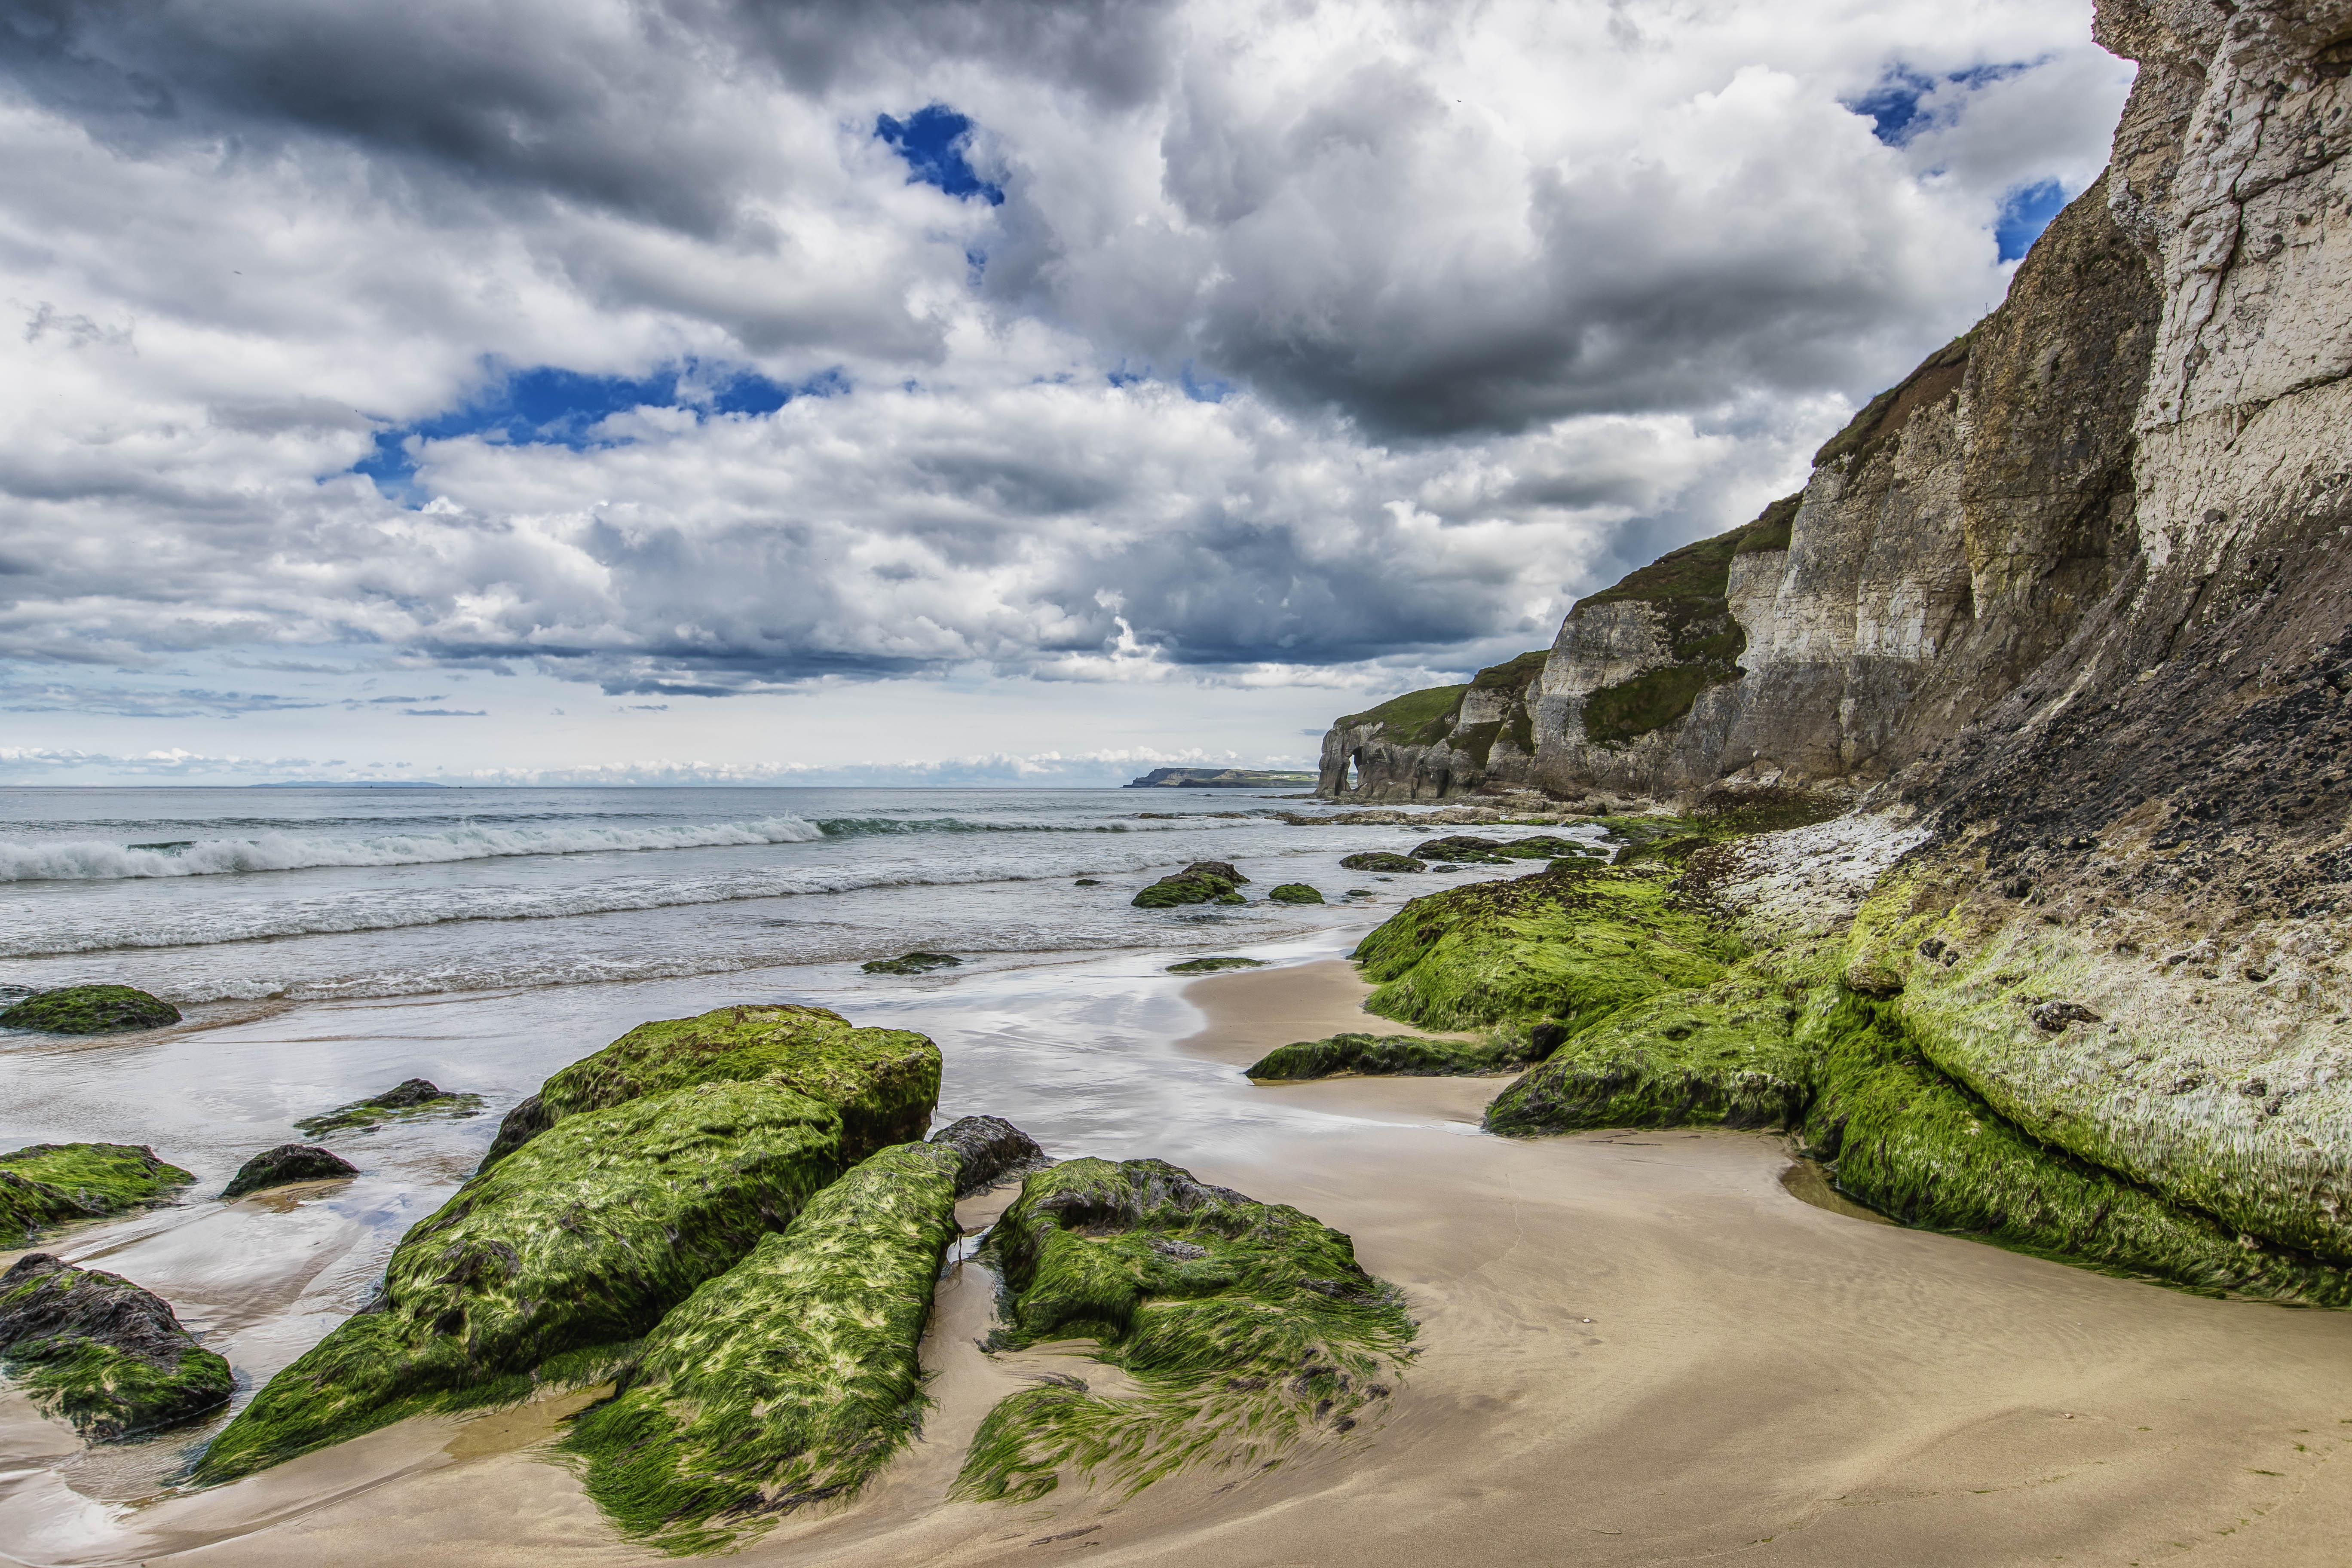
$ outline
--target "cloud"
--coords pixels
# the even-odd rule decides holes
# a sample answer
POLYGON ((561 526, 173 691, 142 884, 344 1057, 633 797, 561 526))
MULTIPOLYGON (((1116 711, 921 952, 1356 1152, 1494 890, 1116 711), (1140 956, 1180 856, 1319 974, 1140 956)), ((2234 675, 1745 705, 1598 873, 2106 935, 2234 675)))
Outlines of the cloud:
MULTIPOLYGON (((1874 7, 1581 0, 1441 8, 1375 1, 759 5, 724 0, 423 0, 397 14, 349 3, 38 0, 0 16, 0 153, 15 174, 0 225, 0 658, 18 711, 221 720, 350 699, 362 672, 527 671, 650 702, 978 670, 1056 682, 1341 685, 1467 668, 1546 643, 1570 601, 1662 549, 1753 515, 1853 406, 1968 323, 2002 287, 2002 255, 2096 172, 2129 69, 2089 45, 2087 4, 1900 0, 1874 7), (223 690, 215 664, 307 678, 285 697, 223 690)), ((365 699, 429 717, 437 698, 365 699)))

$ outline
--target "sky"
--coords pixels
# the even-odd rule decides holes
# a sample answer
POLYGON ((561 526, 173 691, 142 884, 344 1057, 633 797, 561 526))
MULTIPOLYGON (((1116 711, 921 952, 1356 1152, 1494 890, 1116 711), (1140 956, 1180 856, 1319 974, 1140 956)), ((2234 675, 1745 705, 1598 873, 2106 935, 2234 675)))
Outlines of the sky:
POLYGON ((1540 0, 1537 3, 908 0, 0 0, 0 784, 423 779, 470 784, 1112 784, 1166 763, 1308 767, 1331 718, 1548 644, 1572 602, 1673 546, 1735 526, 1803 482, 1811 452, 1862 403, 1990 308, 2033 235, 2098 174, 2133 68, 2091 45, 2086 0, 1540 0))

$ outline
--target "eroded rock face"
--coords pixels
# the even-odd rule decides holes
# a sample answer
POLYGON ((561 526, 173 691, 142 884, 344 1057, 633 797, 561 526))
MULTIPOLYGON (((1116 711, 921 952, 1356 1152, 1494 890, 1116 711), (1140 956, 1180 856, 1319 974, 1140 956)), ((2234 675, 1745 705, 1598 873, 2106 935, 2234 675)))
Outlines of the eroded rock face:
POLYGON ((1534 773, 1534 736, 1528 705, 1531 686, 1543 668, 1545 654, 1539 649, 1482 671, 1468 684, 1411 694, 1337 721, 1323 742, 1317 793, 1326 796, 1381 800, 1442 799, 1494 786, 1528 784, 1534 773))
POLYGON ((183 1328, 168 1302, 121 1277, 100 1270, 78 1268, 45 1253, 21 1257, 0 1279, 0 1361, 46 1411, 63 1417, 93 1441, 112 1441, 193 1419, 224 1405, 231 1395, 232 1373, 225 1359, 201 1347, 183 1328))

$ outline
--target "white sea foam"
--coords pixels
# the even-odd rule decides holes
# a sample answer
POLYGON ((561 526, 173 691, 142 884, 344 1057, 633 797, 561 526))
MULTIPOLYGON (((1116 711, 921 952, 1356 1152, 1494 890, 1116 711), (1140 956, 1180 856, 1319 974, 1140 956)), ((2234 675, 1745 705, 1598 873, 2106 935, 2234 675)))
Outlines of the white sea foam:
POLYGON ((747 822, 613 826, 573 824, 542 828, 461 826, 437 832, 358 837, 269 832, 250 837, 212 837, 150 847, 90 840, 45 843, 0 838, 0 882, 43 880, 108 880, 280 871, 332 867, 363 868, 454 862, 492 858, 813 842, 825 836, 820 827, 796 816, 780 815, 747 822))

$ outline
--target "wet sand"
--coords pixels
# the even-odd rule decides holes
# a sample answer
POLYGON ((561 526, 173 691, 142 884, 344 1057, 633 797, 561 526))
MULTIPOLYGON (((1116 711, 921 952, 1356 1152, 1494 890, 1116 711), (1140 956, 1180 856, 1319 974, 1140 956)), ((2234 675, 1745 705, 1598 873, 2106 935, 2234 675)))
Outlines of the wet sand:
MULTIPOLYGON (((1255 1089, 1234 1070, 1272 1045, 1344 1028, 1390 1029, 1356 1010, 1365 989, 1343 963, 1312 960, 1174 986, 1144 963, 1074 965, 991 992, 940 987, 893 1005, 948 1051, 953 1112, 987 1062, 1034 1046, 1047 1065, 1000 1091, 1055 1152, 1159 1153, 1260 1198, 1293 1203, 1352 1235, 1362 1263, 1406 1289, 1425 1347, 1385 1420, 1255 1475, 1188 1472, 1131 1499, 1062 1493, 1022 1508, 944 1502, 964 1441, 987 1408, 1036 1369, 1090 1369, 1044 1351, 991 1362, 972 1345, 991 1322, 992 1281, 971 1264, 944 1279, 924 1354, 937 1404, 921 1442, 846 1510, 789 1520, 740 1557, 745 1563, 987 1563, 1076 1552, 1094 1562, 1449 1566, 1508 1562, 1642 1564, 1732 1555, 1761 1564, 2335 1563, 2352 1528, 2352 1316, 2205 1299, 1827 1211, 1790 1195, 1783 1142, 1759 1134, 1646 1132, 1510 1142, 1475 1130, 1494 1080, 1357 1079, 1255 1089), (1086 1100, 1103 1063, 1172 1086, 1166 1103, 1086 1100)), ((215 1492, 129 1513, 89 1507, 78 1534, 51 1514, 36 1561, 233 1564, 575 1564, 649 1561, 612 1538, 565 1469, 530 1451, 579 1397, 467 1421, 414 1421, 215 1492)), ((1011 1190, 967 1204, 966 1224, 983 1224, 1011 1190)))

